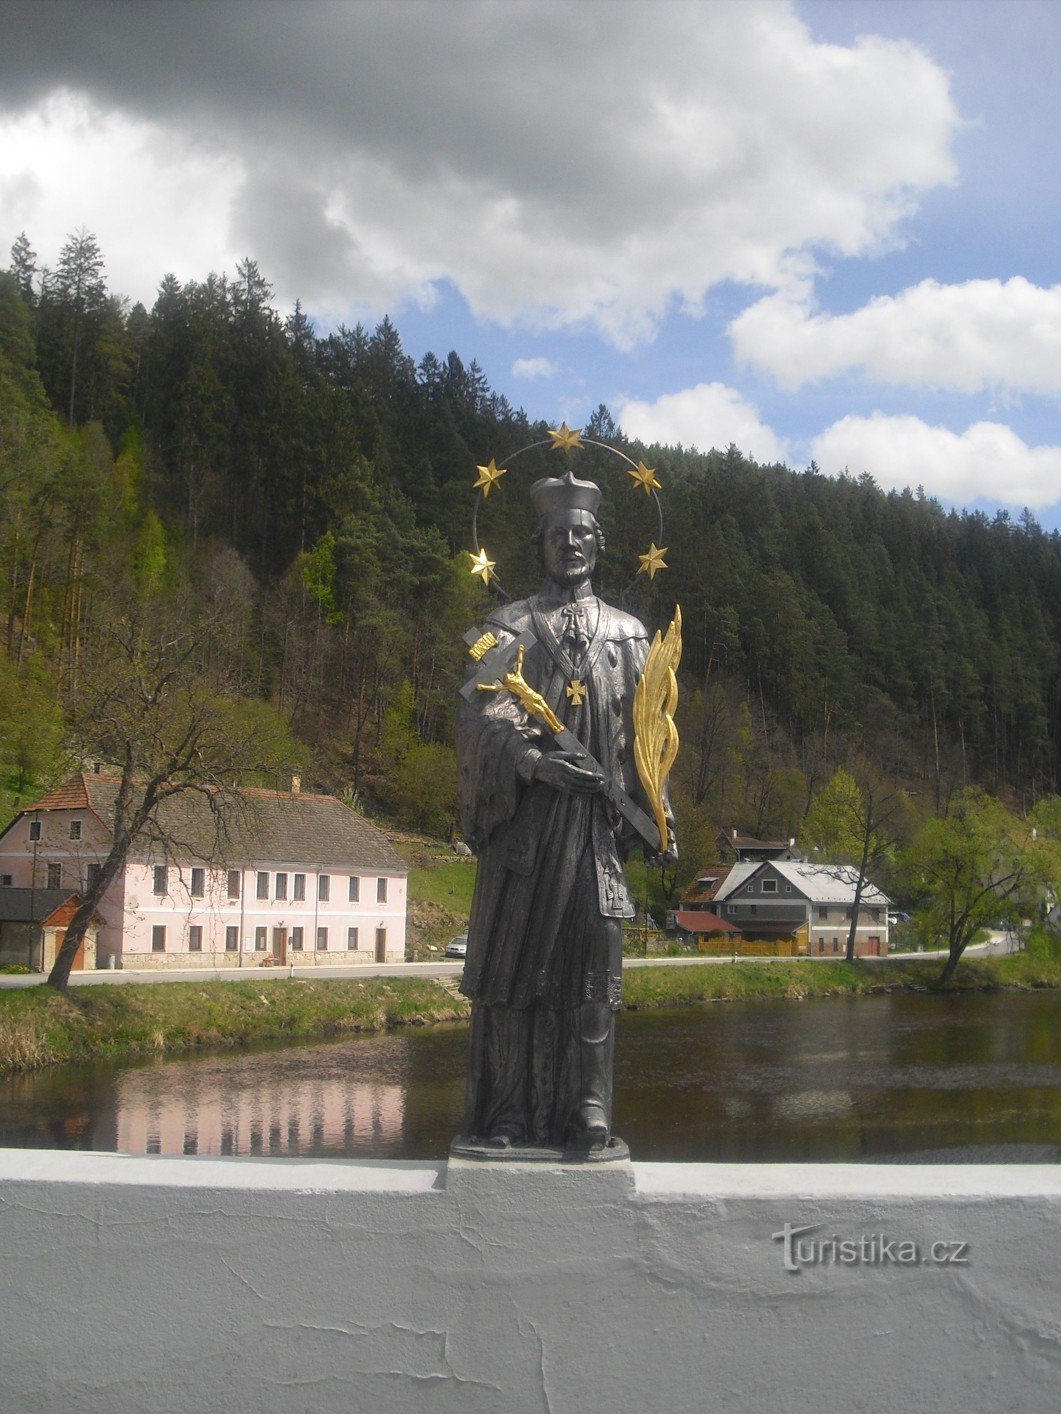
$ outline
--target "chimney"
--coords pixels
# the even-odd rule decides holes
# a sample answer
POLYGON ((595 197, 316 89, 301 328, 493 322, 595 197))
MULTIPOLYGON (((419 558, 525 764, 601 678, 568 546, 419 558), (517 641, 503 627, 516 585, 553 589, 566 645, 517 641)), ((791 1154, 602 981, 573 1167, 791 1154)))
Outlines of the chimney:
POLYGON ((292 774, 290 781, 290 792, 292 795, 296 795, 300 794, 301 786, 301 778, 299 774, 292 774))
POLYGON ((795 838, 791 836, 788 840, 788 848, 793 850, 795 843, 795 838))
POLYGON ((738 833, 737 829, 734 827, 731 832, 733 841, 736 841, 738 833))

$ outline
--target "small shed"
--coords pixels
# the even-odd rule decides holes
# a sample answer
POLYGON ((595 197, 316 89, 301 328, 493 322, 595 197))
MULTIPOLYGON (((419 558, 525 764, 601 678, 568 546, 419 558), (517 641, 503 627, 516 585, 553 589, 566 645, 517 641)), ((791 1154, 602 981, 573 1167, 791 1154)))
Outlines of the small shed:
MULTIPOLYGON (((62 889, 7 888, 0 889, 0 966, 25 966, 31 972, 50 971, 75 913, 81 902, 81 895, 62 889)), ((72 970, 90 970, 96 967, 96 938, 101 919, 95 914, 74 960, 72 970)))

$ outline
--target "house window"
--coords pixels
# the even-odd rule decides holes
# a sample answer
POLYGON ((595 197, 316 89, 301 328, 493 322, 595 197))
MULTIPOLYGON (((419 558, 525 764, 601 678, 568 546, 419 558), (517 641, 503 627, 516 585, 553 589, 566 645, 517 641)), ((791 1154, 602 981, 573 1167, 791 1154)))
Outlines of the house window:
POLYGON ((264 926, 259 926, 255 928, 255 951, 265 952, 267 945, 267 928, 264 926))
POLYGON ((387 901, 388 889, 388 880, 385 876, 377 879, 377 903, 384 903, 387 901))
POLYGON ((29 832, 28 837, 31 842, 36 842, 41 840, 41 823, 38 819, 29 823, 29 832))
POLYGON ((201 867, 192 867, 191 874, 190 893, 192 897, 200 898, 204 896, 205 886, 205 870, 201 867))
POLYGON ((48 863, 47 868, 47 888, 56 890, 62 888, 62 865, 59 863, 48 863))
POLYGON ((749 906, 749 910, 750 914, 757 914, 757 905, 753 904, 749 906))
POLYGON ((227 870, 227 894, 230 899, 238 899, 241 894, 241 871, 234 869, 227 870))
POLYGON ((318 927, 317 932, 317 947, 318 951, 324 951, 328 950, 328 927, 318 927))
POLYGON ((266 872, 257 872, 256 879, 256 895, 259 900, 266 900, 269 896, 269 874, 266 872))
POLYGON ((306 877, 304 873, 295 873, 293 877, 293 894, 292 896, 295 901, 304 901, 306 896, 306 877))
POLYGON ((78 819, 70 821, 69 830, 69 839, 72 841, 80 841, 82 837, 82 821, 78 819))
POLYGON ((785 885, 785 893, 792 893, 792 885, 787 883, 785 885))
POLYGON ((102 867, 99 863, 89 862, 86 867, 86 888, 92 888, 97 883, 101 873, 102 867))
POLYGON ((287 874, 278 872, 275 877, 275 898, 279 900, 286 900, 287 896, 287 888, 288 878, 287 874))
POLYGON ((832 940, 832 948, 833 952, 839 952, 839 937, 834 936, 832 940))
POLYGON ((350 876, 349 880, 348 899, 351 902, 359 902, 360 887, 360 880, 358 876, 350 876))
POLYGON ((166 865, 156 865, 153 869, 153 893, 157 896, 162 896, 166 895, 168 888, 168 870, 166 865))
POLYGON ((323 901, 328 901, 330 897, 330 876, 320 875, 318 879, 318 900, 323 901))
POLYGON ((777 881, 774 879, 763 879, 761 882, 761 888, 763 893, 777 893, 777 881))
POLYGON ((828 921, 828 907, 818 907, 818 916, 820 921, 828 921))
POLYGON ((152 927, 152 952, 165 952, 166 944, 166 929, 165 925, 156 925, 152 927))
POLYGON ((228 952, 238 951, 239 939, 239 930, 237 925, 230 925, 226 927, 225 942, 225 950, 228 952))
POLYGON ((358 935, 359 931, 357 926, 350 926, 347 931, 347 951, 356 951, 358 947, 358 935))
POLYGON ((9 888, 13 886, 13 875, 9 874, 0 874, 0 887, 9 888))
POLYGON ((292 951, 302 951, 304 947, 304 931, 302 926, 292 927, 290 943, 292 951))
POLYGON ((823 937, 818 938, 818 950, 819 954, 823 954, 825 946, 825 941, 823 937))
POLYGON ((202 925, 190 925, 188 931, 188 943, 189 951, 194 952, 202 952, 202 925))

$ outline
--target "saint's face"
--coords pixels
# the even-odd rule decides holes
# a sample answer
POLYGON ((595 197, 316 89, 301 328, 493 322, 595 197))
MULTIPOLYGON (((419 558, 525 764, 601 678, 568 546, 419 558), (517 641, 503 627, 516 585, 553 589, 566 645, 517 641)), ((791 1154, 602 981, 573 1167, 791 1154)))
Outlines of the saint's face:
POLYGON ((575 510, 553 513, 542 528, 541 552, 544 568, 550 579, 563 587, 571 587, 592 576, 597 558, 596 520, 587 512, 575 510))

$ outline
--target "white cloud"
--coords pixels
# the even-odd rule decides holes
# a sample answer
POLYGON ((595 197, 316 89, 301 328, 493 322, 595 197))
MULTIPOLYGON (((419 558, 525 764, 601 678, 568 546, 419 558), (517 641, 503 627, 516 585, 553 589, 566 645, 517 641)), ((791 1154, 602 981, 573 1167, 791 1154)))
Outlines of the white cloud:
POLYGON ((763 463, 784 462, 787 456, 785 444, 759 418, 755 408, 744 400, 738 392, 720 383, 706 383, 675 393, 663 395, 654 402, 617 400, 615 416, 627 436, 649 443, 680 444, 706 452, 713 448, 724 449, 734 442, 746 456, 763 463))
POLYGON ((898 386, 950 389, 969 394, 991 389, 1061 395, 1061 284, 1044 289, 1019 276, 1007 280, 983 279, 947 286, 928 279, 894 297, 880 297, 848 315, 816 314, 808 300, 785 292, 762 299, 741 313, 728 327, 739 360, 772 373, 785 388, 795 389, 814 381, 860 368, 875 379, 898 386))
POLYGON ((151 304, 161 276, 170 271, 181 279, 204 278, 212 270, 231 269, 242 253, 229 242, 226 217, 233 191, 243 179, 244 169, 235 154, 195 149, 175 138, 166 140, 155 124, 114 113, 102 113, 82 97, 59 91, 27 114, 0 121, 0 236, 8 236, 7 245, 24 229, 42 264, 54 266, 65 237, 83 225, 98 237, 111 289, 151 304), (28 180, 25 154, 32 154, 32 180, 28 180))
POLYGON ((869 417, 846 416, 814 439, 811 449, 814 459, 827 474, 847 470, 856 475, 867 470, 885 490, 922 486, 929 493, 960 505, 979 497, 1017 507, 1046 507, 1061 501, 1061 447, 1029 447, 1007 426, 991 422, 977 422, 960 435, 940 426, 930 426, 914 416, 897 417, 876 413, 869 417))
POLYGON ((516 359, 513 363, 511 371, 513 377, 524 379, 553 378, 560 372, 559 365, 543 356, 516 359))
POLYGON ((35 172, 51 194, 1 224, 26 229, 39 250, 81 224, 99 233, 116 287, 146 299, 168 249, 186 249, 199 274, 239 253, 253 255, 286 301, 299 294, 314 309, 381 311, 404 300, 429 301, 438 281, 453 281, 478 317, 540 329, 593 325, 622 347, 650 339, 668 307, 699 310, 711 285, 727 279, 784 287, 823 251, 857 257, 894 244, 920 193, 953 179, 950 145, 958 124, 945 73, 913 45, 870 37, 845 47, 814 42, 789 0, 678 0, 624 5, 415 0, 393 5, 203 4, 147 6, 94 6, 14 3, 0 59, 0 182, 17 182, 35 172), (41 139, 47 96, 62 86, 85 96, 84 121, 66 123, 60 148, 41 139), (162 188, 166 161, 182 198, 162 188))

